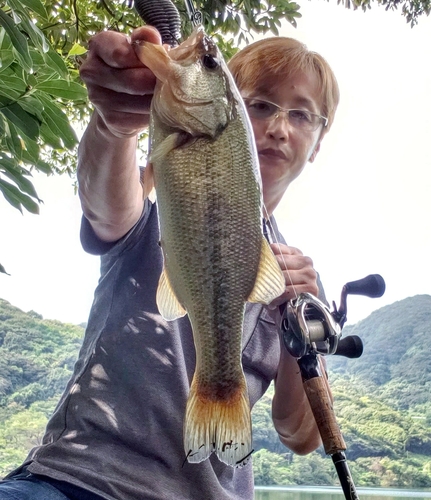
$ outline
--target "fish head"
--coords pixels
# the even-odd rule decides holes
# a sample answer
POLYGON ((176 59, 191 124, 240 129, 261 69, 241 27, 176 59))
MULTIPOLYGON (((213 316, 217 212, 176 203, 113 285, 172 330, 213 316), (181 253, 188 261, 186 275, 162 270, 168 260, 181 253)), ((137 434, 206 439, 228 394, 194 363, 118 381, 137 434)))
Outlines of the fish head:
POLYGON ((217 46, 211 38, 207 36, 202 28, 196 28, 189 38, 177 47, 167 51, 164 47, 152 45, 147 42, 139 43, 136 48, 137 55, 144 64, 151 69, 158 79, 152 103, 152 111, 159 123, 171 129, 187 132, 194 137, 207 136, 214 137, 227 126, 230 121, 235 118, 237 100, 231 88, 232 82, 227 66, 217 46))

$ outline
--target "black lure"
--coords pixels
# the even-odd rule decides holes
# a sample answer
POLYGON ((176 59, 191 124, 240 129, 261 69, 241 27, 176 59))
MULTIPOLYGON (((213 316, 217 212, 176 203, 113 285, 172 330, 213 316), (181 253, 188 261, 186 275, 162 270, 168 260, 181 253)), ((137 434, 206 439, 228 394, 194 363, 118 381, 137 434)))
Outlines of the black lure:
POLYGON ((136 10, 145 23, 154 27, 158 30, 162 38, 162 42, 171 46, 175 46, 178 45, 181 35, 181 22, 180 15, 176 7, 171 0, 135 0, 134 5, 136 10))

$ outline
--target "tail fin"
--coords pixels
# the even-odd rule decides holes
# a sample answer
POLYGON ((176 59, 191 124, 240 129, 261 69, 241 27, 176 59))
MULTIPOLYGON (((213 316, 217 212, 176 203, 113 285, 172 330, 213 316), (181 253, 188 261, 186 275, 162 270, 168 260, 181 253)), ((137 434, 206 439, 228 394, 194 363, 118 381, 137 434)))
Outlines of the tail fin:
POLYGON ((245 381, 235 394, 228 400, 215 400, 202 397, 196 389, 197 385, 193 379, 189 398, 187 404, 184 431, 184 444, 188 462, 198 463, 208 458, 214 450, 219 459, 230 466, 239 467, 246 464, 252 452, 252 438, 250 408, 245 381))

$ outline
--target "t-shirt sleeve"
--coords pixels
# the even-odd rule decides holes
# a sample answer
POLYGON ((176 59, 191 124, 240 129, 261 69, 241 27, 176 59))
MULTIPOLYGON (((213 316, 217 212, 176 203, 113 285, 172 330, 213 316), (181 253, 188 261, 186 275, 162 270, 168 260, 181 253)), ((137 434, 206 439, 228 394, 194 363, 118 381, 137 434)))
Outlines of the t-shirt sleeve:
POLYGON ((102 255, 108 252, 115 246, 116 242, 106 242, 100 239, 95 233, 90 223, 84 214, 81 221, 80 238, 83 249, 88 253, 94 255, 102 255))
POLYGON ((84 251, 92 255, 97 255, 99 256, 104 255, 113 249, 120 242, 127 238, 134 230, 137 225, 142 224, 143 220, 150 210, 151 208, 151 202, 147 199, 144 204, 143 211, 139 220, 133 228, 125 235, 120 239, 118 241, 108 242, 102 240, 97 236, 88 219, 83 215, 81 220, 80 237, 81 243, 84 251))

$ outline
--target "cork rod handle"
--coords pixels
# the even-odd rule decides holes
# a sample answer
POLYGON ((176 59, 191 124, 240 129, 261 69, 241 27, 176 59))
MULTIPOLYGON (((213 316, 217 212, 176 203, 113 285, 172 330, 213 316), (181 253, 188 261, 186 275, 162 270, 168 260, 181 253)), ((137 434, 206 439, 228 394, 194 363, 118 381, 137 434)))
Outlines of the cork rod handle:
POLYGON ((314 377, 308 380, 304 381, 304 388, 311 406, 322 440, 326 454, 331 455, 337 452, 346 450, 346 446, 335 416, 334 410, 332 404, 323 376, 314 377))

